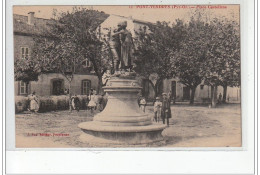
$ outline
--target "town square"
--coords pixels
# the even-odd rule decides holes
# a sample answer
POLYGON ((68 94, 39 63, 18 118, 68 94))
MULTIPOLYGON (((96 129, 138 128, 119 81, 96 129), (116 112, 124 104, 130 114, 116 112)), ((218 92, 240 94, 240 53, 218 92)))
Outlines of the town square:
POLYGON ((232 5, 210 6, 65 6, 27 6, 13 6, 14 61, 15 127, 17 148, 53 148, 118 147, 242 147, 242 141, 240 40, 239 5, 232 5))

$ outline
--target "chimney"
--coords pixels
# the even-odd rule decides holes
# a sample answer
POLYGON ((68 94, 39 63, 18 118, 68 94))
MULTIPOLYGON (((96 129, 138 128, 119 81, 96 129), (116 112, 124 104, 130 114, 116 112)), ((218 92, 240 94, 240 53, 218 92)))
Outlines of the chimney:
POLYGON ((35 21, 34 17, 35 18, 34 16, 35 12, 29 12, 28 15, 28 24, 30 25, 34 25, 34 19, 35 21))

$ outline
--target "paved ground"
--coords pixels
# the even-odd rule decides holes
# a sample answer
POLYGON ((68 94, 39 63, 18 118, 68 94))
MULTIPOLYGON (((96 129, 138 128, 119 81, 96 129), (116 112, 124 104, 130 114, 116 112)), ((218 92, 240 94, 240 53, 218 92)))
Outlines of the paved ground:
MULTIPOLYGON (((166 147, 234 147, 241 146, 241 127, 240 104, 226 104, 214 109, 206 106, 190 106, 181 104, 183 105, 176 105, 172 106, 172 118, 170 121, 170 127, 164 130, 163 134, 166 140, 166 147)), ((92 114, 88 111, 73 112, 65 111, 58 111, 54 112, 34 114, 29 113, 19 114, 16 115, 16 147, 65 147, 63 148, 72 147, 87 147, 89 146, 79 141, 79 137, 82 131, 77 126, 79 123, 92 120, 94 114, 92 114)), ((152 107, 148 105, 146 112, 152 113, 152 107)))

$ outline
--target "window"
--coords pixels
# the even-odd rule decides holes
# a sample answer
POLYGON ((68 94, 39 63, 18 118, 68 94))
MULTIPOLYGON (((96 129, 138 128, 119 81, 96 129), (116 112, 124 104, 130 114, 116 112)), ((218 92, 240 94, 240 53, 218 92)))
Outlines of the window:
POLYGON ((89 60, 86 60, 85 62, 85 66, 88 67, 92 66, 91 65, 89 60))
POLYGON ((22 81, 20 81, 20 85, 19 92, 20 95, 24 95, 28 94, 28 83, 26 83, 22 81))
POLYGON ((21 58, 24 59, 28 59, 29 57, 29 48, 27 47, 21 47, 21 58))
POLYGON ((87 67, 91 67, 91 61, 88 59, 86 59, 83 63, 84 66, 87 67))
POLYGON ((91 81, 89 80, 82 80, 82 95, 88 95, 90 91, 91 87, 91 81))
POLYGON ((204 86, 205 85, 200 85, 200 89, 203 90, 204 86))

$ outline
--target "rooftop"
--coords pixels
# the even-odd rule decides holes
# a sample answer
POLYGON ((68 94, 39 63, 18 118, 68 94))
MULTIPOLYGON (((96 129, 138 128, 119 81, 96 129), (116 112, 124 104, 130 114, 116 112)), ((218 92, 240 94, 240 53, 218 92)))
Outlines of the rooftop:
POLYGON ((41 35, 42 34, 48 30, 48 24, 52 22, 54 20, 50 19, 46 19, 34 17, 34 21, 33 24, 29 24, 28 21, 28 16, 14 14, 13 17, 13 30, 15 34, 33 35, 33 34, 37 35, 41 35))
MULTIPOLYGON (((50 24, 55 21, 52 19, 48 19, 38 18, 33 16, 33 24, 30 24, 28 23, 29 17, 27 16, 15 14, 13 16, 13 30, 14 34, 27 35, 41 35, 46 32, 49 28, 48 24, 50 24)), ((121 18, 132 20, 133 23, 137 23, 146 25, 153 24, 153 23, 136 19, 132 19, 131 17, 127 17, 116 15, 113 16, 117 16, 121 18)))

